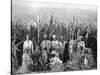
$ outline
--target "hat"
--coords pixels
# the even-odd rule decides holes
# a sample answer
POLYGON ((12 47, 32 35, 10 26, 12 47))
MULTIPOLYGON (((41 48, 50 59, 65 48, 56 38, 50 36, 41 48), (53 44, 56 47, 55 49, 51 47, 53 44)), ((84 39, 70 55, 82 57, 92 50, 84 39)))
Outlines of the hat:
POLYGON ((62 38, 63 38, 63 36, 59 37, 62 38))
POLYGON ((54 54, 57 56, 59 56, 59 53, 54 54))
POLYGON ((53 38, 56 38, 56 35, 52 35, 53 38))
POLYGON ((79 39, 82 39, 83 37, 84 36, 79 36, 79 39))
POLYGON ((56 54, 56 51, 52 51, 51 54, 56 54))
POLYGON ((52 51, 51 54, 53 54, 57 56, 59 56, 59 55, 56 51, 52 51))
POLYGON ((27 33, 26 38, 28 37, 29 39, 29 35, 27 33))
POLYGON ((47 34, 44 34, 44 38, 48 37, 47 36, 47 34))

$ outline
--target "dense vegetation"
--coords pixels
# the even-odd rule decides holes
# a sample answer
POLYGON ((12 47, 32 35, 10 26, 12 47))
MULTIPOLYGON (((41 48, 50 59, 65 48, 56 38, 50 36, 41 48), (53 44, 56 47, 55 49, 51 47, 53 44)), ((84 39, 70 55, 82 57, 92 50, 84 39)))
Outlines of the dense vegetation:
MULTIPOLYGON (((26 37, 25 37, 28 33, 30 38, 33 42, 34 46, 35 49, 38 44, 39 46, 42 40, 43 42, 43 35, 46 34, 50 37, 47 38, 51 40, 51 36, 54 34, 57 35, 57 39, 60 40, 60 36, 63 36, 65 41, 69 41, 71 36, 74 35, 75 40, 77 35, 78 29, 80 30, 80 36, 81 34, 84 38, 85 36, 84 37, 85 33, 86 35, 87 27, 93 37, 96 39, 97 39, 97 26, 94 22, 93 24, 89 23, 88 24, 86 23, 78 23, 78 22, 76 23, 77 18, 73 17, 73 20, 68 23, 62 22, 64 21, 57 20, 55 16, 51 15, 50 20, 48 21, 46 21, 42 18, 39 17, 41 16, 33 17, 33 20, 31 21, 32 22, 26 23, 21 19, 19 19, 15 21, 12 20, 11 23, 11 41, 13 46, 13 41, 16 40, 15 43, 16 45, 17 43, 17 47, 21 50, 21 52, 17 51, 17 56, 21 58, 17 60, 21 60, 23 45, 23 41, 25 41, 26 37)), ((76 70, 79 69, 79 67, 78 69, 76 64, 75 68, 76 70)), ((68 66, 73 67, 70 65, 65 65, 68 66)), ((21 65, 21 62, 18 63, 21 65)))

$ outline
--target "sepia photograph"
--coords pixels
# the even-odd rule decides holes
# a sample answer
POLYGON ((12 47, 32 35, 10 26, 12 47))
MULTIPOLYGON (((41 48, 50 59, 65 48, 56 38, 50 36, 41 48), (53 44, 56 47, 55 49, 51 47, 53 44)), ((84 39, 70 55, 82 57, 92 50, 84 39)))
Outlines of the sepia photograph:
POLYGON ((52 72, 65 72, 91 70, 97 70, 97 22, 97 6, 93 5, 78 4, 74 4, 46 2, 40 2, 24 0, 11 0, 11 51, 11 73, 12 75, 29 74, 51 73, 52 72))

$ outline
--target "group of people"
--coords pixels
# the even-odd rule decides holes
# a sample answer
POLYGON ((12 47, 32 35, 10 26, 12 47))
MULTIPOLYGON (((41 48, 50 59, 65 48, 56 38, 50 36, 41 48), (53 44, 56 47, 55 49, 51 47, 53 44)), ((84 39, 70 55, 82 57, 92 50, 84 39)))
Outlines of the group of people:
MULTIPOLYGON (((38 49, 39 49, 40 49, 41 53, 41 56, 44 61, 44 63, 48 63, 51 70, 54 71, 60 70, 60 67, 61 69, 63 63, 67 62, 69 60, 69 61, 73 61, 78 59, 78 61, 80 62, 79 58, 80 59, 81 57, 85 57, 83 59, 82 58, 83 62, 81 61, 81 63, 82 63, 86 66, 89 67, 89 59, 90 61, 89 56, 90 54, 88 53, 91 53, 91 49, 90 48, 86 48, 84 38, 83 36, 78 36, 77 39, 74 39, 74 35, 73 37, 72 35, 70 41, 64 41, 64 37, 62 36, 60 37, 60 41, 57 40, 57 36, 56 35, 52 35, 53 40, 52 41, 48 39, 47 40, 48 36, 47 34, 44 35, 44 39, 41 43, 38 49), (77 59, 74 59, 75 57, 76 54, 78 56, 76 57, 77 59), (67 61, 65 61, 66 59, 67 61)), ((17 73, 26 73, 31 72, 30 67, 32 67, 34 60, 32 59, 35 59, 31 56, 35 55, 36 51, 36 48, 34 47, 33 42, 29 39, 29 35, 26 35, 26 39, 23 44, 23 50, 22 61, 22 65, 18 71, 17 73)), ((38 51, 40 50, 37 50, 37 52, 38 51)))
MULTIPOLYGON (((41 50, 42 54, 41 52, 42 59, 44 59, 45 63, 49 61, 50 64, 54 65, 56 63, 62 63, 62 60, 58 57, 61 56, 59 55, 64 56, 62 55, 64 51, 63 52, 64 49, 65 41, 58 41, 56 38, 56 35, 54 35, 52 36, 53 40, 51 41, 46 38, 48 37, 45 33, 44 38, 44 40, 42 41, 40 45, 41 50)), ((21 73, 25 73, 29 72, 28 66, 29 67, 32 63, 33 65, 32 54, 33 56, 36 52, 36 50, 34 48, 33 43, 30 39, 29 41, 29 35, 26 35, 26 41, 24 41, 23 45, 23 49, 22 62, 22 66, 18 72, 21 73)), ((62 35, 61 37, 61 40, 63 39, 62 35)))

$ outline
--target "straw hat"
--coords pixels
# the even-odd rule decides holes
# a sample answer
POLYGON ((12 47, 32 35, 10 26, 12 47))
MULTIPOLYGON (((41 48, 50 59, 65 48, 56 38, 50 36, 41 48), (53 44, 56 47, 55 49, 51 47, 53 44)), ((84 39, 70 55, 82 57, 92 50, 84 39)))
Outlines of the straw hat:
POLYGON ((59 56, 59 55, 56 51, 52 51, 51 55, 52 54, 56 55, 54 56, 59 56))
POLYGON ((83 39, 83 36, 79 36, 79 39, 83 39))
POLYGON ((48 37, 47 36, 47 34, 44 34, 44 38, 48 37))
POLYGON ((59 37, 62 39, 63 37, 64 36, 59 37))
POLYGON ((53 39, 56 38, 56 35, 52 35, 53 39))
POLYGON ((56 51, 52 51, 51 54, 56 54, 56 51))

